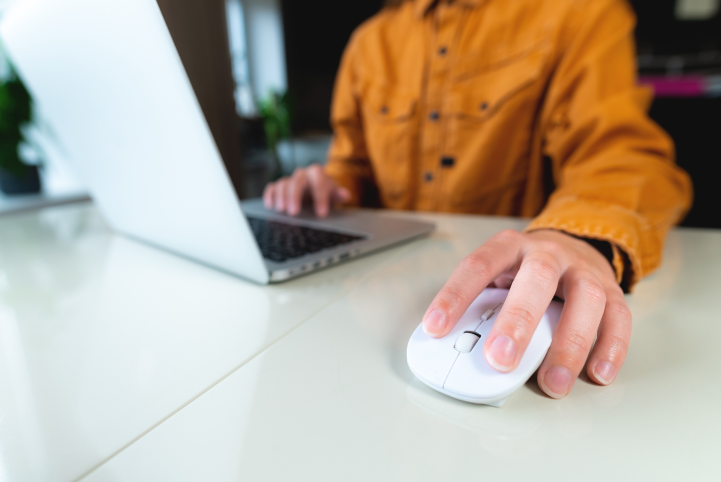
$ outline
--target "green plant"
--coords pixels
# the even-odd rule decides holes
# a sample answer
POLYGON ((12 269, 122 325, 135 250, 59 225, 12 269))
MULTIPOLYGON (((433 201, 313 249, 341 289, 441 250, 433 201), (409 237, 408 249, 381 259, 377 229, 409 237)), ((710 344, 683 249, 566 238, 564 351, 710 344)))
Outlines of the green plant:
POLYGON ((22 131, 24 126, 32 122, 32 104, 31 97, 17 74, 11 71, 10 77, 0 83, 0 168, 13 174, 22 175, 25 171, 25 164, 19 156, 19 146, 25 139, 22 131))
POLYGON ((264 122, 264 129, 267 147, 271 153, 275 165, 273 166, 271 176, 273 180, 280 176, 280 165, 278 159, 277 147, 280 140, 291 137, 291 112, 292 110, 288 92, 280 93, 272 92, 268 97, 260 102, 260 114, 264 122))

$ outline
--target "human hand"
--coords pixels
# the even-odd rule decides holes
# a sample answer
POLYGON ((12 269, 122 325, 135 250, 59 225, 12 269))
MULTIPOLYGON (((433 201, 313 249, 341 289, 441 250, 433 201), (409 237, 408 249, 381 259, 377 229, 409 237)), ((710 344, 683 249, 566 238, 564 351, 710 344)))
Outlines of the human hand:
POLYGON ((263 195, 264 204, 267 209, 273 209, 281 213, 286 213, 292 216, 297 215, 301 210, 303 199, 310 196, 313 201, 315 212, 318 217, 326 217, 333 202, 347 202, 350 198, 350 192, 345 188, 339 187, 335 181, 325 173, 320 165, 314 164, 306 168, 297 168, 291 177, 284 177, 266 186, 263 195))
POLYGON ((554 398, 561 398, 568 394, 587 360, 586 370, 591 380, 603 385, 611 384, 625 360, 631 333, 631 314, 609 261, 590 244, 558 231, 542 230, 526 234, 508 230, 494 236, 462 261, 430 305, 423 319, 424 330, 433 337, 441 337, 447 335, 478 295, 489 285, 511 290, 483 347, 484 356, 490 365, 501 372, 509 372, 517 367, 541 318, 555 295, 566 301, 549 350, 538 372, 538 385, 545 393, 554 398))

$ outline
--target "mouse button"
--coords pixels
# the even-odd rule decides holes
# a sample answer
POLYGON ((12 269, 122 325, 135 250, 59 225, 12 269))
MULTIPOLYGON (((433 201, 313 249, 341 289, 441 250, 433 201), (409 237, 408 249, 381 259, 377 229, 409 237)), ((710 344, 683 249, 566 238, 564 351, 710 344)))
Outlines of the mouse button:
POLYGON ((424 332, 420 324, 410 338, 407 349, 407 362, 413 373, 425 383, 441 388, 459 353, 453 348, 456 338, 448 336, 438 339, 431 337, 424 332))
POLYGON ((469 309, 461 317, 449 335, 456 334, 454 339, 461 335, 464 331, 474 331, 478 327, 480 323, 480 319, 477 315, 477 310, 469 309))
POLYGON ((543 319, 546 319, 551 327, 552 332, 555 332, 556 327, 560 318, 563 307, 563 303, 556 301, 552 301, 549 306, 544 315, 543 319))
POLYGON ((550 347, 557 320, 555 322, 553 313, 549 315, 547 314, 543 316, 533 335, 519 364, 515 371, 522 372, 528 372, 529 377, 540 365, 550 347))
POLYGON ((475 331, 480 335, 483 340, 487 339, 487 337, 495 323, 497 313, 489 319, 481 324, 475 331))
POLYGON ((508 295, 509 291, 508 289, 491 288, 487 288, 477 297, 476 302, 482 305, 482 309, 479 310, 479 315, 489 309, 493 309, 497 308, 504 303, 508 295))
POLYGON ((477 350, 468 356, 459 356, 449 373, 443 386, 444 390, 472 399, 494 399, 505 394, 509 394, 526 380, 519 380, 519 374, 515 371, 508 373, 502 373, 492 368, 485 360, 482 350, 477 350))

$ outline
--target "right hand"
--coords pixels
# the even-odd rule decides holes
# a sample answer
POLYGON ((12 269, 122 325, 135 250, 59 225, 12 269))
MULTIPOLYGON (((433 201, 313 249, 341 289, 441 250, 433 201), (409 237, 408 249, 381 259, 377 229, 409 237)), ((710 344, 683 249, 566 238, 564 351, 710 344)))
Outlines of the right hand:
POLYGON ((461 262, 431 304, 424 317, 423 330, 436 339, 447 335, 480 293, 491 284, 500 288, 509 288, 508 296, 483 345, 483 354, 489 365, 500 372, 507 373, 518 367, 541 319, 555 295, 565 300, 561 315, 549 349, 538 371, 537 379, 539 387, 552 398, 563 398, 569 393, 581 371, 585 370, 591 380, 601 385, 611 384, 624 363, 631 337, 632 317, 611 263, 597 250, 585 241, 560 231, 541 229, 528 233, 520 233, 508 230, 495 235, 461 262))
POLYGON ((320 165, 314 164, 306 168, 296 168, 292 176, 282 178, 266 186, 263 195, 264 206, 268 209, 273 209, 278 212, 294 216, 300 212, 304 198, 312 197, 315 212, 318 217, 326 217, 333 202, 348 202, 351 196, 349 191, 345 188, 338 186, 336 182, 326 174, 320 165))

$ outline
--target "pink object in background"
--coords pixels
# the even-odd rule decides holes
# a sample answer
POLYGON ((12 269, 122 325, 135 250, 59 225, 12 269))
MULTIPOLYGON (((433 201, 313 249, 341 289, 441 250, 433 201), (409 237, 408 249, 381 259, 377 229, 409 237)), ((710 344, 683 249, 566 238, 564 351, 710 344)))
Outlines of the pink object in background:
POLYGON ((653 88, 656 97, 698 97, 706 95, 706 79, 701 76, 668 77, 660 76, 644 76, 639 78, 639 83, 643 85, 647 85, 653 88))

